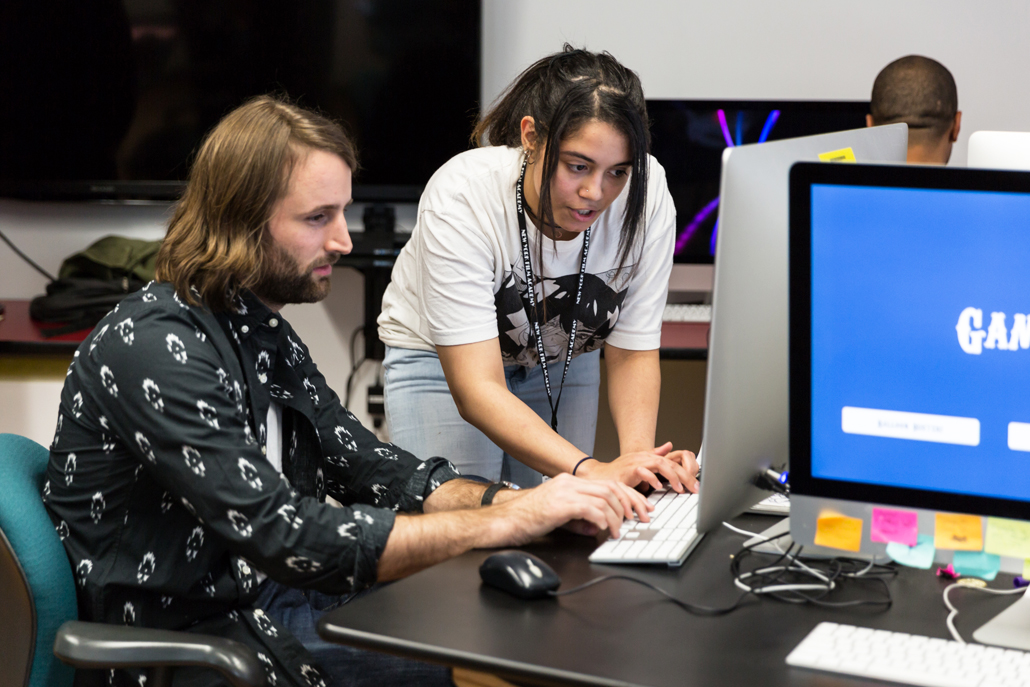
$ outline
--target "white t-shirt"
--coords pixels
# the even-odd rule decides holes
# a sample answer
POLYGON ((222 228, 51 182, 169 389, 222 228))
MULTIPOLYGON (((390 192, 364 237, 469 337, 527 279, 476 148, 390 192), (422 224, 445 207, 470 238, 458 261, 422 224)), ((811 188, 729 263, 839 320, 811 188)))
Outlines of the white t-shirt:
MULTIPOLYGON (((432 176, 421 198, 416 225, 411 237, 397 259, 378 320, 380 338, 390 347, 434 351, 437 345, 459 345, 499 338, 504 365, 537 366, 537 353, 525 307, 526 282, 515 197, 522 159, 521 149, 499 146, 474 149, 452 158, 432 176)), ((619 271, 619 237, 630 184, 593 225, 585 274, 573 356, 599 348, 604 342, 633 351, 659 348, 662 314, 666 300, 675 239, 675 210, 662 166, 650 156, 644 231, 619 271)), ((548 363, 565 361, 583 246, 583 234, 570 241, 554 241, 542 235, 526 217, 537 300, 546 297, 547 321, 540 326, 548 363), (543 265, 538 264, 543 241, 543 265)))

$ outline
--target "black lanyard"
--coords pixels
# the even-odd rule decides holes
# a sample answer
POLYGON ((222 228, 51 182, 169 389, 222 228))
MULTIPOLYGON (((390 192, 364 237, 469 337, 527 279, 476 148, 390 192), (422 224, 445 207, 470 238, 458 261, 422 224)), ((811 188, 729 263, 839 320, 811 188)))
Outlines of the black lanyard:
POLYGON ((524 180, 528 158, 524 158, 522 165, 516 193, 518 219, 521 238, 522 254, 526 278, 528 307, 525 312, 533 328, 538 357, 542 372, 551 414, 551 429, 557 432, 557 414, 564 382, 572 359, 578 325, 576 314, 581 301, 586 263, 592 226, 587 229, 585 233, 576 295, 571 318, 571 330, 557 400, 553 399, 546 358, 537 311, 535 285, 530 255, 527 227, 524 210, 524 180))

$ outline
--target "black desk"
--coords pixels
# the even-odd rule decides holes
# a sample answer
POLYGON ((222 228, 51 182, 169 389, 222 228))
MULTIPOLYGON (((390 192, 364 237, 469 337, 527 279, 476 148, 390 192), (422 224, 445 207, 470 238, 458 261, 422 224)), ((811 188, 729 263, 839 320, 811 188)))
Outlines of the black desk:
MULTIPOLYGON (((889 612, 866 607, 835 610, 796 606, 767 599, 751 602, 729 615, 715 618, 690 615, 642 586, 612 580, 568 597, 525 602, 481 585, 477 567, 490 551, 474 551, 384 588, 324 616, 318 631, 327 639, 365 648, 487 672, 525 684, 645 685, 817 686, 874 684, 786 666, 784 658, 817 623, 824 620, 948 638, 941 595, 944 585, 931 571, 903 569, 890 584, 895 602, 889 612)), ((540 556, 560 572, 565 589, 607 572, 629 573, 657 584, 681 599, 712 606, 728 605, 738 595, 729 575, 729 557, 744 539, 724 529, 706 536, 680 570, 643 567, 590 565, 585 559, 594 546, 589 540, 561 533, 527 549, 540 556)), ((1013 602, 1012 598, 969 592, 952 594, 961 611, 956 623, 967 640, 974 629, 1013 602)), ((746 516, 735 521, 756 530, 775 522, 769 517, 746 516)), ((1008 586, 1012 576, 1000 575, 994 586, 1008 586)))

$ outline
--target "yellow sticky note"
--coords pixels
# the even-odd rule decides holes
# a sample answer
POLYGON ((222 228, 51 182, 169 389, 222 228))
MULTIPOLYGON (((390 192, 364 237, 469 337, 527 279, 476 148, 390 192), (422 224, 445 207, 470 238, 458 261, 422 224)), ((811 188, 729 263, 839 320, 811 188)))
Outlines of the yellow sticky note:
POLYGON ((816 545, 855 552, 859 551, 861 547, 863 523, 862 519, 849 517, 833 513, 828 513, 818 517, 814 542, 816 545))
POLYGON ((819 154, 818 157, 820 161, 831 162, 857 162, 855 155, 851 147, 840 149, 819 154))
POLYGON ((978 551, 983 550, 982 519, 978 516, 944 513, 937 513, 935 517, 935 548, 940 549, 971 551, 978 551))
POLYGON ((989 553, 1020 558, 1030 558, 1030 522, 1020 521, 994 517, 988 517, 984 551, 989 553))
POLYGON ((1025 579, 1030 579, 1030 559, 1025 559, 1024 562, 1022 577, 1025 579))

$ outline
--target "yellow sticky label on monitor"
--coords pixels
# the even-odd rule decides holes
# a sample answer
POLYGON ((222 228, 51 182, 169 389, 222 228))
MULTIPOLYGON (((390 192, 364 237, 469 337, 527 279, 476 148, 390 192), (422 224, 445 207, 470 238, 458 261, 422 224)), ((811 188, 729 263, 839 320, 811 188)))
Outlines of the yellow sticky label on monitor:
POLYGON ((863 523, 862 519, 849 517, 834 513, 821 514, 817 521, 814 543, 821 546, 855 552, 859 551, 861 547, 863 523))
POLYGON ((1030 522, 1020 521, 994 517, 988 517, 987 522, 985 544, 984 550, 989 553, 1020 558, 1030 558, 1030 522))
POLYGON ((935 545, 937 549, 969 551, 979 551, 983 549, 983 539, 982 518, 978 516, 944 513, 937 513, 935 517, 935 545))
POLYGON ((855 155, 851 147, 840 149, 819 154, 818 157, 820 161, 829 162, 857 162, 855 155))

